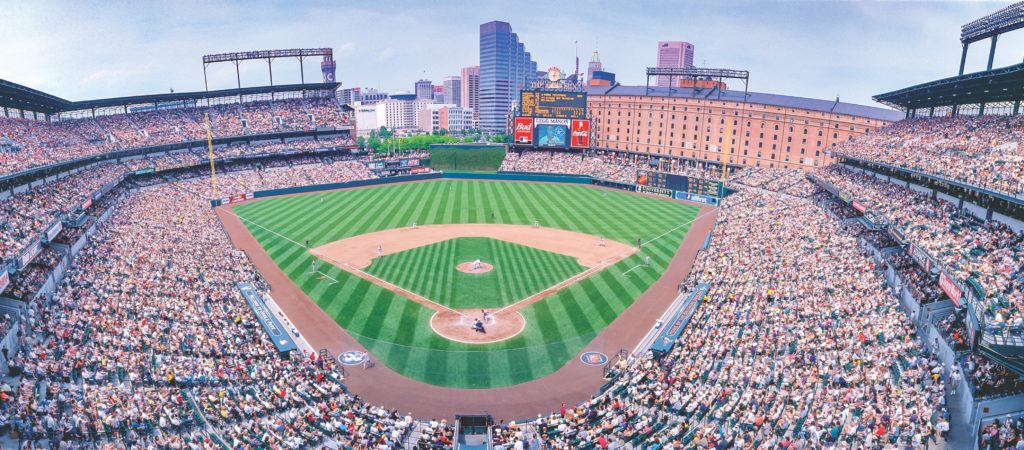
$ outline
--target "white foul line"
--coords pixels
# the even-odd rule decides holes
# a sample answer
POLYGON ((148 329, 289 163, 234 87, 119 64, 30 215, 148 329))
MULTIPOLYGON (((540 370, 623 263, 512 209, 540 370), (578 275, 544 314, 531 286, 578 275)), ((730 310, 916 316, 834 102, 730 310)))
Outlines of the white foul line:
MULTIPOLYGON (((305 248, 304 245, 293 240, 270 229, 258 224, 253 221, 239 216, 226 208, 222 208, 223 211, 233 216, 242 221, 247 222, 290 242, 299 247, 305 248)), ((329 279, 333 280, 333 282, 327 285, 338 283, 338 280, 323 272, 319 270, 315 272, 318 273, 329 279)))

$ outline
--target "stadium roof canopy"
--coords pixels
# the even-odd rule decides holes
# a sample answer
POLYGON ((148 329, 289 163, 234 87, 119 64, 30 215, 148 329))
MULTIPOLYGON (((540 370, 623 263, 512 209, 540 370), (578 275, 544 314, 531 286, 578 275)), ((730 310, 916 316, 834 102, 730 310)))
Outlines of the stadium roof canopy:
POLYGON ((63 107, 71 102, 61 98, 15 83, 0 79, 0 107, 5 107, 51 114, 61 111, 63 107))
POLYGON ((909 110, 924 108, 1002 102, 1012 102, 1024 99, 1024 63, 1007 67, 946 78, 874 96, 874 100, 898 109, 909 110))
POLYGON ((0 79, 0 106, 48 114, 56 114, 62 112, 87 110, 98 108, 185 101, 283 92, 336 90, 341 83, 314 83, 251 87, 209 91, 156 94, 81 101, 70 101, 15 83, 0 79))
POLYGON ((617 85, 612 87, 602 86, 589 86, 587 90, 588 95, 595 96, 641 96, 674 97, 743 102, 790 108, 795 108, 829 113, 849 115, 887 121, 897 121, 904 118, 904 114, 890 109, 847 103, 836 100, 824 100, 765 93, 702 88, 682 87, 678 88, 634 86, 617 85))

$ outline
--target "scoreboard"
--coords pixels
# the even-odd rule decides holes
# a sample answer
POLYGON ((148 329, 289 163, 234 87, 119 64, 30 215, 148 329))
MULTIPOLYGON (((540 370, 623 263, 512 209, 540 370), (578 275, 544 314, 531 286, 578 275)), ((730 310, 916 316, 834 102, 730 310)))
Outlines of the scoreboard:
POLYGON ((651 170, 637 170, 636 185, 675 191, 709 197, 719 197, 721 193, 721 182, 713 179, 699 178, 651 170))
POLYGON ((562 119, 586 119, 586 93, 582 92, 562 91, 536 91, 522 90, 520 100, 520 116, 525 117, 551 118, 562 119))

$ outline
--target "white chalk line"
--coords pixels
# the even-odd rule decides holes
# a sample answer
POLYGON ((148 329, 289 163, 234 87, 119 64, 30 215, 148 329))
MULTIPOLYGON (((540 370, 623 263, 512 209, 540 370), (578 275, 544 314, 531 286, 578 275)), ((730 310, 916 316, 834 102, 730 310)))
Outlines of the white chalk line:
MULTIPOLYGON (((250 223, 255 226, 273 234, 301 248, 305 247, 304 245, 293 240, 279 233, 261 225, 251 220, 239 216, 232 211, 223 207, 223 211, 233 216, 242 221, 250 223)), ((336 284, 338 280, 319 270, 314 273, 318 273, 329 279, 333 280, 333 282, 327 285, 336 284)))

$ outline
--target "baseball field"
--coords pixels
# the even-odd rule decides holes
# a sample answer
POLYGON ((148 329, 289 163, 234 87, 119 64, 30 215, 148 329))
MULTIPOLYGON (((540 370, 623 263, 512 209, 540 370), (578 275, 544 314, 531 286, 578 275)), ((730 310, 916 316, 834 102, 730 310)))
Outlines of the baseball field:
POLYGON ((365 347, 376 361, 409 378, 440 386, 460 388, 491 388, 516 384, 543 377, 563 366, 661 276, 689 229, 699 208, 672 201, 580 185, 458 180, 440 180, 274 198, 233 206, 235 213, 281 270, 334 320, 365 347), (471 327, 481 318, 487 333, 476 333, 471 327))

